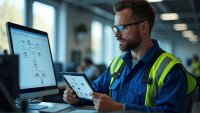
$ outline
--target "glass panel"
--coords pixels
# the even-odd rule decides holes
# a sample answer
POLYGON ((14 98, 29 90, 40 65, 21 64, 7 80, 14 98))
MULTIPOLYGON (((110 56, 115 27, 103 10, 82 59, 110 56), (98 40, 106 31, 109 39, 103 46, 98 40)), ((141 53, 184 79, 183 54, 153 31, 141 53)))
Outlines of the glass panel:
POLYGON ((7 35, 6 26, 6 22, 12 22, 18 24, 23 25, 23 20, 24 4, 24 0, 1 0, 0 5, 0 55, 4 50, 8 50, 8 54, 10 53, 9 48, 7 35))
POLYGON ((36 1, 34 1, 33 4, 33 28, 43 31, 47 32, 48 34, 48 36, 50 44, 52 55, 53 57, 54 55, 52 54, 56 53, 54 51, 54 24, 55 18, 54 20, 55 16, 55 8, 52 6, 47 5, 36 1))
POLYGON ((92 28, 91 34, 92 32, 91 36, 91 40, 92 52, 92 59, 95 65, 96 64, 101 64, 102 62, 102 45, 101 47, 102 41, 102 27, 103 27, 102 23, 101 23, 97 21, 92 21, 91 30, 92 28))
POLYGON ((112 42, 113 38, 113 33, 110 25, 105 25, 105 30, 104 28, 105 36, 105 41, 104 39, 105 47, 105 58, 104 56, 105 60, 105 63, 107 67, 110 65, 113 59, 112 56, 114 55, 112 55, 113 41, 112 42))

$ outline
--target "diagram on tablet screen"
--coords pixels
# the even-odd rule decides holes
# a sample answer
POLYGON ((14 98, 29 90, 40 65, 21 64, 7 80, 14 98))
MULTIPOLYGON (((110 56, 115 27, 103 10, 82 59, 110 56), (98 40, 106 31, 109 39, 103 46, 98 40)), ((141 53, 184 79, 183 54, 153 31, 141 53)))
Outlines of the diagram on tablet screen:
POLYGON ((84 77, 80 76, 67 76, 65 77, 72 88, 76 93, 78 96, 78 97, 83 98, 92 99, 92 96, 89 96, 89 93, 93 91, 91 89, 90 87, 86 81, 84 77))

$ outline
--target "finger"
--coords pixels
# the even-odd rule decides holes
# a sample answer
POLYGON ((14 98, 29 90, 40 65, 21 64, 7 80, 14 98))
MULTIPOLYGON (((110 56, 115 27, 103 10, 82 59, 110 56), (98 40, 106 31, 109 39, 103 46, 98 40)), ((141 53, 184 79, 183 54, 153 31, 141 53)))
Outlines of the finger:
POLYGON ((92 97, 93 102, 94 101, 97 101, 98 99, 99 98, 92 97))
POLYGON ((98 108, 95 104, 94 108, 98 111, 98 108))
POLYGON ((67 94, 63 94, 63 98, 67 98, 68 100, 68 98, 72 100, 72 99, 76 99, 77 98, 75 94, 69 93, 67 94))
POLYGON ((74 98, 70 96, 66 95, 68 96, 63 96, 63 100, 70 101, 77 101, 78 99, 79 98, 74 98))
POLYGON ((68 99, 63 99, 64 101, 70 104, 76 104, 77 102, 78 101, 66 100, 68 99))
POLYGON ((74 93, 68 92, 67 95, 72 96, 70 97, 76 98, 76 95, 74 93))
POLYGON ((68 86, 67 85, 66 90, 72 93, 74 91, 68 86))
POLYGON ((92 92, 91 94, 92 96, 97 98, 101 96, 101 94, 96 92, 92 92))

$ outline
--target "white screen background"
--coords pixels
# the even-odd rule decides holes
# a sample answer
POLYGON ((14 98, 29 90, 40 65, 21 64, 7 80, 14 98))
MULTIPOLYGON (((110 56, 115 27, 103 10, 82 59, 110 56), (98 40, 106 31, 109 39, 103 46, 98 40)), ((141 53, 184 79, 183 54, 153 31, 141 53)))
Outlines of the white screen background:
POLYGON ((25 89, 29 88, 42 87, 56 85, 55 75, 54 75, 52 62, 50 54, 49 43, 48 45, 48 40, 47 36, 39 35, 24 31, 16 29, 11 28, 11 34, 14 52, 14 54, 20 55, 19 56, 19 73, 20 73, 19 77, 20 85, 20 89, 25 89))
POLYGON ((92 99, 92 96, 89 96, 89 93, 93 92, 92 90, 83 76, 78 76, 68 75, 64 75, 65 78, 76 93, 78 96, 78 97, 83 98, 92 99))

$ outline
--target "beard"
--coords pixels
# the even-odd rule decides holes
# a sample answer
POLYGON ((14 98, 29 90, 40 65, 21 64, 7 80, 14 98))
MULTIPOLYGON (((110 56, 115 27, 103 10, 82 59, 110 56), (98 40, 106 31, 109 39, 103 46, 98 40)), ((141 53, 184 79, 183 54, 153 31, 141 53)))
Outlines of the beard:
POLYGON ((139 30, 137 29, 138 30, 134 33, 136 33, 136 36, 135 40, 129 40, 125 43, 118 45, 121 47, 119 47, 121 51, 128 51, 136 49, 140 44, 142 40, 140 34, 139 35, 139 30))

